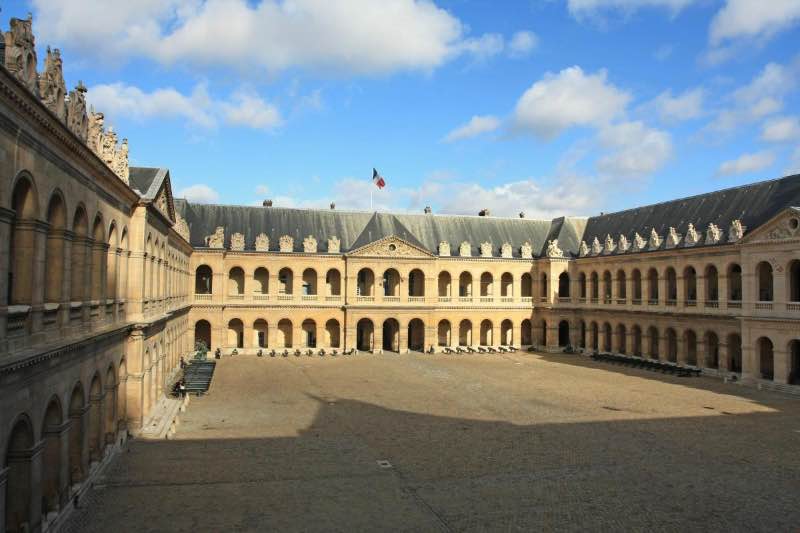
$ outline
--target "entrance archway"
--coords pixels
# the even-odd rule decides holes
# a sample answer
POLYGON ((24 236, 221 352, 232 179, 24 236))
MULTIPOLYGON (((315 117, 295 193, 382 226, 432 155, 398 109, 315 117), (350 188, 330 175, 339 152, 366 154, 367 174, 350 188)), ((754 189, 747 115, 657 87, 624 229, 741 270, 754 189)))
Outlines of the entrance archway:
POLYGON ((728 365, 729 371, 737 373, 742 373, 742 343, 741 338, 738 334, 734 333, 728 336, 728 359, 729 357, 728 365))
POLYGON ((491 321, 487 320, 483 320, 480 325, 480 345, 489 346, 493 344, 493 327, 491 321))
POLYGON ((198 347, 198 343, 202 343, 207 350, 211 350, 211 327, 209 322, 205 320, 200 320, 195 323, 194 338, 194 348, 198 347))
POLYGON ((559 321, 558 332, 558 339, 559 347, 567 347, 570 343, 570 333, 569 322, 565 320, 559 321))
POLYGON ((372 321, 363 317, 357 324, 357 338, 356 349, 363 351, 369 351, 373 350, 374 327, 372 321))
POLYGON ((388 351, 395 352, 399 352, 399 324, 396 319, 391 318, 384 321, 382 328, 383 329, 382 344, 382 349, 388 351))
POLYGON ((317 338, 316 325, 315 321, 310 319, 305 319, 302 324, 304 346, 308 348, 316 348, 317 342, 317 338))
POLYGON ((287 319, 281 319, 278 324, 277 337, 276 341, 277 347, 290 348, 293 346, 293 326, 291 321, 287 319))
POLYGON ((758 339, 757 345, 759 360, 759 374, 762 379, 771 380, 774 378, 774 353, 772 341, 766 337, 762 337, 758 339))
POLYGON ((5 530, 11 532, 32 530, 31 493, 33 481, 31 473, 31 460, 30 456, 34 441, 33 429, 27 416, 20 416, 14 425, 8 440, 4 464, 7 469, 5 492, 5 530))
POLYGON ((792 340, 789 345, 788 353, 790 360, 790 369, 788 379, 789 383, 792 384, 800 385, 800 340, 792 340))
POLYGON ((62 497, 66 488, 61 486, 60 478, 61 464, 61 427, 63 422, 61 405, 57 397, 53 397, 48 405, 42 425, 42 435, 44 442, 42 457, 42 515, 59 510, 62 497))
POLYGON ((419 319, 412 319, 408 325, 408 344, 409 350, 416 351, 425 351, 425 330, 424 323, 419 319))
POLYGON ((459 346, 468 346, 472 345, 472 326, 471 321, 465 319, 460 322, 459 327, 459 346))
POLYGON ((450 346, 451 338, 451 326, 449 320, 441 320, 438 325, 437 336, 438 342, 438 346, 443 347, 450 346))

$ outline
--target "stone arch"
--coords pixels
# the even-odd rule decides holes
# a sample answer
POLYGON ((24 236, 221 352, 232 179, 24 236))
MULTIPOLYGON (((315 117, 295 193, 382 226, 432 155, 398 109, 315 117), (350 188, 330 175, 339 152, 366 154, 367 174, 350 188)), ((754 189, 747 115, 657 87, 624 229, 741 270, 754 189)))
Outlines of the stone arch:
POLYGON ((684 284, 684 298, 687 303, 696 302, 697 298, 697 274, 695 268, 690 265, 685 267, 683 272, 684 284))
POLYGON ((684 348, 686 359, 686 363, 693 366, 698 366, 697 351, 697 336, 693 329, 687 329, 684 333, 684 348))
POLYGON ((228 346, 235 348, 244 348, 244 329, 242 320, 238 318, 234 318, 228 321, 228 346))
POLYGON ((597 322, 592 321, 590 325, 591 347, 593 351, 599 351, 599 328, 597 322))
POLYGON ((370 351, 374 349, 374 326, 372 321, 367 318, 361 318, 357 324, 357 338, 356 349, 364 351, 370 351))
POLYGON ((704 273, 705 283, 705 299, 709 302, 717 302, 719 299, 719 277, 717 267, 712 264, 706 266, 704 273))
POLYGON ((338 320, 333 318, 326 321, 325 326, 326 341, 327 345, 331 348, 340 348, 341 344, 340 325, 338 320))
POLYGON ((570 326, 568 320, 560 320, 558 327, 558 343, 559 347, 566 347, 570 345, 570 326))
POLYGON ((678 350, 677 341, 677 334, 673 328, 668 328, 666 331, 666 337, 667 349, 666 351, 667 361, 675 363, 677 362, 677 354, 678 350))
POLYGON ((309 296, 314 296, 318 294, 318 286, 317 273, 315 269, 311 268, 305 268, 302 274, 302 295, 309 296))
POLYGON ((425 277, 423 272, 419 269, 412 269, 408 276, 408 296, 413 297, 425 297, 425 277))
POLYGON ((512 321, 508 319, 504 319, 501 323, 500 328, 500 335, 499 344, 505 346, 513 345, 514 341, 513 334, 513 325, 512 321))
POLYGON ((641 301, 643 292, 642 291, 642 276, 641 272, 638 268, 634 268, 631 273, 632 287, 633 294, 632 295, 633 300, 637 301, 637 302, 641 301))
POLYGON ((757 301, 772 302, 773 300, 773 270, 772 266, 769 262, 763 261, 756 266, 757 301))
POLYGON ((276 343, 278 348, 291 348, 293 345, 293 326, 291 320, 283 318, 278 322, 276 343))
POLYGON ((459 297, 472 297, 472 277, 471 272, 465 271, 460 274, 459 279, 459 297))
POLYGON ((670 266, 666 270, 665 274, 667 287, 667 301, 673 303, 677 301, 677 277, 676 272, 674 268, 670 266))
POLYGON ((659 334, 657 328, 654 326, 650 326, 647 333, 649 341, 649 356, 653 359, 659 359, 659 334))
POLYGON ((582 299, 587 298, 587 276, 585 272, 580 272, 578 282, 579 289, 579 293, 578 297, 582 299))
POLYGON ((538 344, 541 346, 547 346, 547 323, 545 319, 541 319, 539 322, 539 335, 538 344))
POLYGON ((42 514, 46 515, 59 510, 62 501, 66 500, 66 486, 62 485, 61 476, 61 434, 64 422, 62 405, 58 397, 54 394, 48 402, 43 419, 41 433, 43 441, 41 473, 42 501, 42 514))
POLYGON ((772 341, 767 337, 760 337, 756 343, 758 359, 758 374, 761 379, 772 380, 774 377, 774 350, 772 341))
POLYGON ((107 299, 117 299, 118 252, 119 243, 118 240, 119 234, 116 221, 112 221, 109 228, 107 241, 108 247, 106 261, 106 288, 105 293, 107 299))
POLYGON ((70 424, 68 442, 69 476, 71 485, 81 482, 84 478, 85 472, 85 457, 84 438, 86 430, 86 425, 84 413, 86 412, 85 403, 85 395, 81 382, 77 382, 74 386, 71 393, 68 414, 69 412, 70 424))
POLYGON ((439 321, 437 329, 437 334, 438 346, 442 347, 451 346, 451 325, 449 321, 445 319, 439 321))
POLYGON ((621 323, 617 325, 616 332, 616 351, 622 354, 626 354, 627 334, 627 329, 625 323, 621 323))
POLYGON ((260 318, 255 320, 253 324, 253 345, 259 348, 268 348, 268 324, 266 320, 260 318))
POLYGON ((303 346, 307 348, 316 348, 317 344, 317 329, 316 322, 312 319, 306 319, 301 323, 301 328, 303 332, 303 346))
POLYGON ((228 295, 243 295, 245 288, 245 277, 244 270, 238 266, 234 266, 229 270, 228 277, 228 295))
POLYGON ((330 296, 341 296, 341 272, 337 269, 329 269, 326 274, 325 278, 327 295, 330 296))
POLYGON ((652 302, 657 303, 659 299, 659 284, 658 282, 659 278, 657 269, 651 267, 648 271, 648 299, 652 302))
POLYGON ((716 333, 712 331, 706 331, 704 338, 705 350, 704 367, 717 369, 719 366, 719 339, 716 333))
POLYGON ((13 425, 7 443, 4 465, 7 470, 6 475, 5 498, 5 530, 9 532, 33 530, 38 521, 38 517, 33 516, 31 505, 31 495, 35 481, 32 474, 31 451, 34 446, 34 431, 30 419, 25 413, 18 416, 13 425))
POLYGON ((383 274, 382 280, 383 290, 383 297, 400 297, 400 276, 397 270, 393 268, 388 268, 383 274))
POLYGON ((599 297, 599 277, 596 271, 593 271, 590 276, 591 286, 591 290, 590 294, 592 299, 597 300, 599 297))
POLYGON ((493 296, 494 282, 493 275, 489 272, 485 272, 481 274, 480 281, 480 297, 489 297, 493 296))
POLYGON ((612 276, 610 271, 606 270, 603 274, 603 298, 606 300, 610 300, 612 297, 612 276))
POLYGON ((39 212, 37 195, 32 178, 26 173, 18 176, 12 191, 12 200, 11 207, 14 212, 14 217, 11 229, 11 237, 9 245, 9 255, 10 261, 8 273, 8 303, 12 305, 31 305, 34 287, 34 268, 37 258, 35 241, 36 230, 36 221, 39 217, 39 212))
POLYGON ((571 293, 570 288, 570 277, 567 272, 563 272, 559 275, 558 282, 558 298, 569 298, 571 293))
POLYGON ((619 269, 617 272, 617 298, 623 300, 627 299, 627 275, 624 269, 619 269))
POLYGON ((526 298, 532 297, 533 289, 533 282, 531 274, 526 272, 522 274, 521 279, 521 288, 520 286, 521 297, 526 298))
POLYGON ((279 282, 278 290, 279 294, 289 295, 293 295, 293 272, 289 267, 285 267, 280 269, 278 276, 278 284, 279 282))
POLYGON ((374 274, 372 270, 368 268, 361 268, 357 275, 357 283, 356 292, 357 296, 371 297, 374 296, 374 282, 375 284, 374 274))
POLYGON ((738 373, 742 373, 742 341, 741 336, 737 333, 732 333, 727 336, 728 354, 728 368, 731 372, 738 373))
POLYGON ((487 319, 483 319, 480 324, 480 340, 479 344, 485 346, 490 346, 494 344, 493 333, 493 325, 491 321, 487 319))
POLYGON ((632 355, 639 357, 643 356, 642 355, 642 333, 641 328, 638 324, 631 327, 632 343, 632 355))
POLYGON ((269 271, 264 267, 257 267, 254 273, 255 288, 254 291, 256 294, 260 294, 265 295, 269 293, 269 271))
POLYGON ((103 276, 104 272, 104 265, 106 261, 106 253, 105 246, 106 242, 104 224, 102 215, 99 211, 94 218, 92 233, 91 256, 91 299, 97 301, 103 299, 103 290, 106 283, 103 276))
POLYGON ((459 324, 459 346, 472 346, 472 325, 471 321, 467 319, 463 319, 459 324))
POLYGON ((788 281, 787 286, 787 301, 792 302, 800 302, 800 260, 796 259, 790 261, 786 269, 788 281))
POLYGON ((65 267, 64 260, 64 231, 66 230, 67 218, 65 202, 61 190, 55 189, 52 194, 49 202, 47 214, 48 231, 45 255, 45 263, 47 267, 48 273, 45 277, 45 302, 58 303, 62 301, 62 290, 65 267))
POLYGON ((452 296, 451 292, 452 280, 450 273, 446 271, 441 271, 438 276, 438 296, 441 298, 448 298, 452 296))
POLYGON ((195 294, 212 294, 213 286, 213 272, 210 266, 204 264, 197 267, 195 273, 195 294))
POLYGON ((542 273, 540 277, 540 298, 548 298, 548 277, 546 273, 542 273))
POLYGON ((103 401, 103 411, 105 420, 104 425, 104 437, 106 443, 113 443, 116 434, 117 424, 118 387, 117 372, 112 362, 108 367, 104 383, 105 387, 105 393, 103 401))
POLYGON ((210 323, 206 320, 202 319, 196 322, 194 328, 194 344, 193 348, 197 349, 200 342, 207 350, 211 350, 212 342, 212 331, 210 323))
POLYGON ((608 352, 612 352, 613 348, 612 343, 613 336, 612 327, 610 323, 606 322, 603 324, 604 342, 603 347, 603 351, 608 352))
POLYGON ((521 337, 520 341, 522 346, 530 346, 532 343, 532 324, 530 319, 524 319, 521 324, 521 337))
POLYGON ((102 409, 103 393, 102 382, 99 373, 96 372, 90 382, 89 423, 89 456, 91 462, 99 462, 102 458, 103 447, 102 428, 102 409))
POLYGON ((400 347, 399 338, 399 324, 397 320, 393 318, 389 318, 384 321, 382 326, 383 350, 395 352, 399 352, 400 347))
POLYGON ((425 350, 425 328, 424 323, 420 318, 415 318, 408 322, 407 341, 409 350, 424 352, 425 350))
POLYGON ((787 354, 789 358, 789 368, 788 383, 791 384, 800 385, 800 339, 794 339, 789 342, 787 349, 787 354))
POLYGON ((741 302, 743 293, 742 286, 742 270, 740 265, 736 263, 731 263, 727 269, 728 293, 728 300, 734 302, 741 302))
POLYGON ((501 275, 500 286, 500 296, 508 298, 514 296, 513 285, 513 277, 510 273, 506 272, 501 275))

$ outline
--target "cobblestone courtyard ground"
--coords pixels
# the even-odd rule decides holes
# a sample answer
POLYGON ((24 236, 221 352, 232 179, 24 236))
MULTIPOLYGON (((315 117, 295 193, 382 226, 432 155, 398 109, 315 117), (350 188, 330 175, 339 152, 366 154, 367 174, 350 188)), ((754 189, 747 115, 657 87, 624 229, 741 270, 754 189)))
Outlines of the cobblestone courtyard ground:
POLYGON ((800 527, 800 399, 700 378, 680 378, 598 363, 577 356, 516 354, 510 355, 364 355, 343 357, 229 358, 220 361, 209 395, 191 402, 174 441, 133 441, 66 526, 68 530, 108 532, 181 531, 534 531, 548 530, 705 531, 798 531, 800 527))

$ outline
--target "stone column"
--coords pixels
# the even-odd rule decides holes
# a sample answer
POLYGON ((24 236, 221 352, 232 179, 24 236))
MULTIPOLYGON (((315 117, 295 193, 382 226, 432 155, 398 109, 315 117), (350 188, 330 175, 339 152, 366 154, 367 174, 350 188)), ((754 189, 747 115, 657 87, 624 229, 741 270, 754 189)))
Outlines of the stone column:
POLYGON ((719 343, 718 346, 719 350, 718 359, 718 369, 723 372, 730 372, 730 350, 726 335, 722 335, 719 339, 719 343))
POLYGON ((408 343, 408 323, 406 322, 404 323, 399 323, 398 340, 398 353, 404 353, 409 351, 408 343))
MULTIPOLYGON (((373 324, 373 350, 378 353, 382 353, 383 349, 383 326, 382 322, 373 324)), ((356 337, 354 337, 353 346, 354 348, 356 345, 356 337)))
POLYGON ((781 346, 776 344, 773 350, 773 381, 777 383, 788 384, 791 371, 791 354, 785 349, 785 345, 781 346))

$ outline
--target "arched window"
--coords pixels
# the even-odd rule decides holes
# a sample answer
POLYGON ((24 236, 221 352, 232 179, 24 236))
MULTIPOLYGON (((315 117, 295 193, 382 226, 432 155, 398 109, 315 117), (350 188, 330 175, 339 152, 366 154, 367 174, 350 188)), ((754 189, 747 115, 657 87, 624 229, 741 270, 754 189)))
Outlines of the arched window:
POLYGON ((524 298, 528 298, 532 297, 533 288, 532 287, 532 276, 528 273, 524 273, 521 278, 521 296, 524 298))
POLYGON ((9 437, 3 464, 7 465, 5 493, 5 531, 27 531, 32 520, 30 503, 31 503, 31 490, 34 483, 30 461, 24 461, 11 459, 16 455, 24 457, 29 454, 34 445, 34 437, 33 428, 27 416, 19 417, 13 426, 9 437))
POLYGON ((488 297, 493 296, 493 277, 491 273, 486 272, 481 275, 480 282, 480 297, 488 297))
POLYGON ((472 277, 471 273, 467 272, 462 272, 459 278, 459 297, 472 297, 472 277))
POLYGON ((268 348, 268 323, 263 319, 257 319, 253 324, 253 337, 254 345, 259 348, 268 348))
POLYGON ((617 298, 621 300, 627 300, 627 276, 624 270, 621 269, 617 271, 617 298))
POLYGON ((500 339, 500 344, 506 346, 512 345, 514 340, 513 337, 513 325, 511 320, 506 319, 501 322, 500 339))
POLYGON ((279 286, 279 294, 288 295, 293 295, 293 273, 291 269, 284 267, 279 272, 278 278, 279 286))
POLYGON ((465 319, 460 322, 459 327, 459 346, 468 346, 472 345, 472 326, 471 321, 465 319))
POLYGON ((625 324, 619 324, 617 327, 617 352, 622 354, 626 354, 627 336, 627 332, 625 324))
POLYGON ((258 267, 254 273, 254 279, 255 283, 254 290, 254 294, 258 294, 265 295, 269 293, 269 273, 267 269, 263 267, 258 267))
POLYGON ((291 348, 293 345, 293 326, 291 321, 287 319, 282 319, 278 322, 276 344, 278 348, 291 348))
POLYGON ((489 346, 493 344, 493 326, 491 321, 487 320, 483 320, 480 325, 480 345, 489 346))
POLYGON ((677 362, 677 334, 672 328, 668 328, 666 333, 667 349, 667 360, 671 362, 677 362))
POLYGON ((563 272, 559 275, 558 288, 558 294, 559 298, 570 298, 570 278, 568 272, 563 272))
POLYGON ((668 267, 666 271, 667 287, 667 300, 668 304, 672 303, 673 305, 677 300, 677 279, 675 270, 671 267, 668 267))
POLYGON ((106 264, 106 298, 111 299, 116 299, 117 295, 118 259, 119 255, 118 248, 118 233, 116 224, 112 223, 109 230, 108 245, 106 264))
POLYGON ((684 334, 684 346, 686 358, 686 363, 690 365, 696 366, 698 362, 697 359, 697 338, 695 332, 692 330, 687 330, 684 334))
POLYGON ((684 275, 684 297, 687 304, 696 302, 697 298, 697 282, 695 269, 691 266, 687 266, 684 270, 683 277, 684 275))
POLYGON ((595 300, 599 299, 599 278, 597 272, 592 272, 590 277, 591 281, 591 298, 595 300))
POLYGON ((357 341, 356 346, 358 350, 367 351, 373 350, 374 330, 374 326, 371 320, 364 318, 357 322, 357 341))
POLYGON ((738 373, 742 373, 742 341, 740 335, 733 333, 728 336, 728 368, 731 372, 738 373))
POLYGON ((382 348, 387 351, 395 352, 399 352, 400 348, 399 332, 400 330, 398 320, 390 318, 384 321, 382 329, 383 339, 383 344, 382 348))
POLYGON ((451 275, 447 272, 441 272, 438 277, 438 296, 441 298, 447 298, 451 297, 451 275))
POLYGON ((369 297, 373 297, 374 277, 373 272, 367 268, 362 268, 357 275, 357 283, 356 292, 357 296, 369 297))
POLYGON ((766 337, 762 337, 758 339, 757 348, 759 359, 759 374, 762 379, 771 380, 774 378, 774 354, 772 341, 766 337))
POLYGON ((604 323, 603 328, 604 339, 603 346, 603 350, 606 352, 612 352, 612 339, 613 335, 612 330, 612 326, 608 323, 604 323))
POLYGON ((632 328, 633 352, 631 353, 635 356, 640 357, 642 356, 642 334, 640 326, 636 325, 632 328))
POLYGON ((649 348, 649 354, 651 358, 655 359, 659 359, 659 336, 657 328, 653 326, 648 328, 649 348))
POLYGON ((546 273, 542 273, 540 279, 540 298, 548 298, 548 279, 546 273))
POLYGON ((48 208, 47 221, 49 226, 48 230, 45 263, 47 267, 47 274, 45 278, 45 302, 57 303, 62 301, 62 290, 64 267, 64 231, 66 227, 66 211, 62 197, 58 194, 53 194, 48 208))
POLYGON ((35 192, 32 184, 27 178, 20 178, 15 185, 12 195, 12 208, 14 212, 14 220, 11 230, 10 253, 10 267, 8 273, 8 302, 13 305, 28 305, 32 304, 34 266, 36 262, 35 229, 34 220, 38 218, 38 207, 35 192))
POLYGON ((500 293, 501 297, 513 297, 513 276, 509 273, 504 273, 501 277, 501 287, 500 293))
POLYGON ((338 320, 334 319, 329 319, 325 325, 326 335, 326 339, 327 343, 330 348, 340 348, 340 326, 338 320))
POLYGON ((400 297, 400 276, 396 269, 387 269, 383 275, 383 279, 384 297, 400 297))
POLYGON ((584 299, 587 297, 587 278, 585 273, 581 272, 579 276, 579 298, 584 299))
POLYGON ((718 281, 718 273, 717 268, 713 265, 707 265, 705 272, 706 296, 706 300, 710 302, 717 302, 719 298, 718 281))
POLYGON ((338 269, 330 269, 326 274, 326 288, 328 296, 341 296, 341 275, 338 269))
POLYGON ((736 264, 733 264, 728 267, 728 297, 731 302, 740 302, 742 298, 742 271, 740 265, 736 264))
POLYGON ((213 282, 213 274, 211 268, 207 265, 201 265, 197 267, 195 277, 195 294, 212 294, 213 282))
POLYGON ((302 295, 312 296, 317 295, 317 274, 315 270, 311 268, 308 268, 303 271, 302 278, 302 295))
POLYGON ((449 320, 441 320, 438 325, 437 330, 437 334, 438 346, 442 347, 451 346, 451 326, 449 320))
POLYGON ((715 369, 719 367, 719 339, 716 333, 708 331, 705 335, 705 349, 706 351, 704 361, 704 367, 715 369))
POLYGON ((603 291, 605 301, 610 301, 612 297, 612 276, 609 271, 605 271, 603 275, 603 291))
POLYGON ((91 287, 91 299, 97 301, 103 299, 103 290, 106 284, 104 276, 104 265, 107 253, 105 237, 102 218, 98 214, 94 222, 92 236, 93 240, 91 250, 92 250, 91 275, 92 282, 91 287))
POLYGON ((413 297, 425 297, 425 277, 422 271, 418 269, 414 269, 409 273, 408 282, 408 296, 413 297))
POLYGON ((757 284, 757 295, 758 301, 767 302, 773 301, 773 273, 771 264, 767 262, 761 262, 756 266, 757 284))
POLYGON ((521 324, 521 337, 520 341, 523 346, 530 346, 532 343, 532 322, 528 319, 524 319, 521 324))
POLYGON ((237 318, 230 320, 228 324, 228 346, 236 348, 243 348, 244 339, 243 324, 241 320, 237 318))
POLYGON ((558 332, 558 343, 559 347, 565 347, 570 345, 570 331, 569 322, 565 320, 559 321, 558 332))
POLYGON ((228 295, 244 295, 244 272, 242 268, 238 267, 235 267, 229 270, 228 287, 228 295))
POLYGON ((205 320, 200 320, 196 322, 194 330, 194 344, 193 348, 198 349, 201 347, 207 350, 211 350, 211 327, 209 322, 205 320))
POLYGON ((632 280, 633 294, 632 296, 635 301, 639 302, 642 298, 642 278, 641 273, 639 269, 634 269, 632 273, 632 280))
POLYGON ((307 348, 316 348, 317 343, 317 339, 316 322, 311 319, 305 319, 302 324, 304 346, 307 348))
POLYGON ((408 345, 409 350, 421 352, 425 350, 425 329, 423 321, 419 318, 415 318, 410 321, 407 328, 408 329, 407 333, 408 345))
POLYGON ((648 295, 649 303, 653 304, 657 304, 659 299, 658 274, 657 270, 654 268, 650 268, 648 272, 648 295))
POLYGON ((59 436, 62 429, 63 418, 61 404, 57 396, 54 396, 48 404, 42 425, 41 435, 43 436, 44 444, 42 451, 42 513, 46 515, 52 512, 58 512, 61 505, 60 494, 68 489, 67 484, 62 485, 60 478, 61 462, 61 444, 59 436))
POLYGON ((800 302, 800 260, 794 260, 789 263, 787 270, 788 276, 788 301, 793 302, 800 302))

